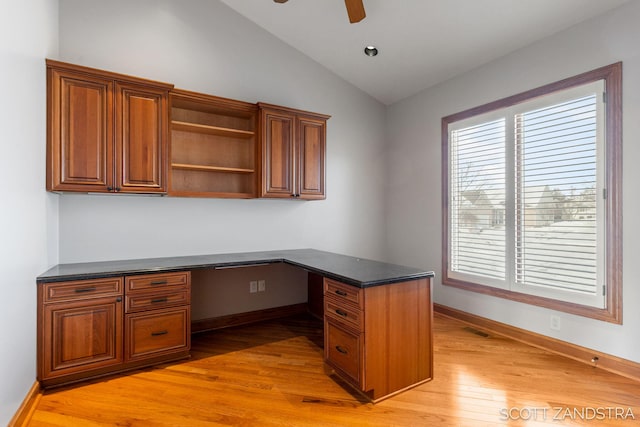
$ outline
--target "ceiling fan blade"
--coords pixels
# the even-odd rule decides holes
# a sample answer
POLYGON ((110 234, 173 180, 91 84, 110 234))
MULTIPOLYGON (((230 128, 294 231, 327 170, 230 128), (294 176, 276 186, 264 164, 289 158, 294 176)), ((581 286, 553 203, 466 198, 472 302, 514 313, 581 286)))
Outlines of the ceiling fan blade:
POLYGON ((349 18, 350 23, 355 23, 359 22, 364 19, 366 15, 363 3, 363 0, 345 0, 345 3, 349 18))

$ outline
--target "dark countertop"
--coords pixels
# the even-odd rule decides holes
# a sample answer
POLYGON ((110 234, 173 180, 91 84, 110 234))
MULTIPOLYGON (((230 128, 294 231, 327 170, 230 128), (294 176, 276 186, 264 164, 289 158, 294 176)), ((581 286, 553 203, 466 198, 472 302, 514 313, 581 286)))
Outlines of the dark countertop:
POLYGON ((58 264, 36 278, 38 284, 42 283, 101 278, 118 276, 154 273, 205 268, 221 268, 284 262, 354 286, 363 288, 434 276, 434 272, 418 269, 311 249, 220 254, 187 256, 126 260, 65 264, 58 264))

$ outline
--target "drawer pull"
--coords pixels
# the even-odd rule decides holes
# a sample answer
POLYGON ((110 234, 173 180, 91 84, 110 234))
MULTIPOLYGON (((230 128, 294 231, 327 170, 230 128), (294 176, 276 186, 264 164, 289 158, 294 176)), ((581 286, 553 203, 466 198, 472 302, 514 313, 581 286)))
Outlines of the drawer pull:
POLYGON ((346 296, 348 295, 347 292, 345 292, 341 290, 335 290, 335 293, 338 295, 342 296, 346 296))
POLYGON ((168 298, 166 297, 162 297, 164 298, 160 298, 152 299, 151 301, 152 305, 154 303, 164 303, 168 302, 168 298))
POLYGON ((163 330, 163 331, 152 332, 151 335, 152 336, 159 336, 168 334, 168 332, 167 330, 163 330))
POLYGON ((344 317, 348 317, 348 313, 343 311, 339 309, 335 309, 335 312, 339 315, 344 317))
POLYGON ((91 287, 75 289, 75 293, 86 293, 96 291, 96 287, 94 286, 91 287))
POLYGON ((160 280, 156 281, 153 281, 149 284, 152 285, 164 285, 168 283, 168 281, 166 280, 160 280))
POLYGON ((334 347, 336 348, 336 350, 341 353, 346 355, 347 353, 348 355, 348 350, 338 345, 334 347))

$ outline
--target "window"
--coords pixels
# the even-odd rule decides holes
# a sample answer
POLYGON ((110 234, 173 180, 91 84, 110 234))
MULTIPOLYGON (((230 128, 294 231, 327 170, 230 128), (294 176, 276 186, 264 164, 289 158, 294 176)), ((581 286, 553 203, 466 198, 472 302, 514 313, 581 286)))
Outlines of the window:
POLYGON ((443 284, 453 286, 621 324, 621 265, 622 257, 621 226, 621 62, 444 118, 443 119, 443 284))

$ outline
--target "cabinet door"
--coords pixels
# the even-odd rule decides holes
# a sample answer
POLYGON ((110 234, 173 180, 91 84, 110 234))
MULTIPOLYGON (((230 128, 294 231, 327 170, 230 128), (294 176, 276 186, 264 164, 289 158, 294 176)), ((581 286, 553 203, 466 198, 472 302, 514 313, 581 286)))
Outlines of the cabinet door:
POLYGON ((43 368, 42 375, 44 379, 120 364, 123 360, 122 332, 123 306, 121 297, 107 297, 73 302, 45 305, 43 311, 43 368))
POLYGON ((317 120, 303 117, 298 120, 298 142, 299 146, 298 155, 298 193, 299 197, 305 199, 325 199, 325 151, 326 139, 325 135, 326 127, 326 121, 322 120, 317 120))
POLYGON ((115 191, 150 193, 157 192, 161 193, 166 192, 168 133, 168 116, 167 105, 168 91, 134 84, 116 83, 116 180, 115 191))
POLYGON ((106 192, 113 184, 112 157, 113 153, 112 108, 112 94, 113 84, 111 80, 69 71, 49 68, 48 73, 48 114, 47 191, 79 191, 106 192))
POLYGON ((261 197, 292 197, 296 194, 294 165, 295 153, 295 115, 273 110, 262 110, 262 132, 263 164, 261 197))

